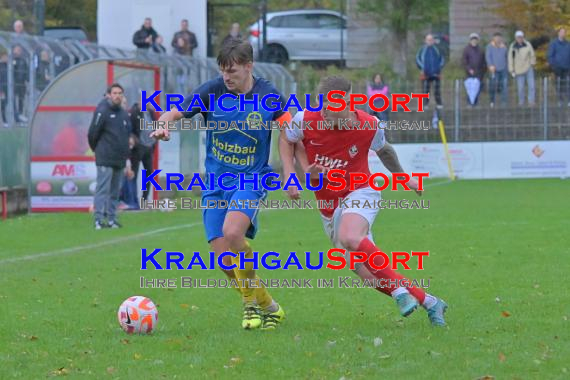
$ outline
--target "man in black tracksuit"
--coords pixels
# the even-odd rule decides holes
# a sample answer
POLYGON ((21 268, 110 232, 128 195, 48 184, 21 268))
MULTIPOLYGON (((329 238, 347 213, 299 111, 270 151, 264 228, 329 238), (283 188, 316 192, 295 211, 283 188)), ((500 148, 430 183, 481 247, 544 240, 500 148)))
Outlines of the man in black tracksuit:
POLYGON ((88 133, 88 139, 90 147, 95 153, 97 169, 97 184, 94 202, 95 210, 95 228, 100 229, 106 226, 104 222, 106 216, 108 220, 108 227, 113 228, 121 227, 116 218, 116 212, 124 170, 129 154, 129 136, 132 130, 129 116, 126 110, 122 107, 123 89, 121 85, 114 83, 107 90, 106 98, 100 102, 95 111, 88 133))

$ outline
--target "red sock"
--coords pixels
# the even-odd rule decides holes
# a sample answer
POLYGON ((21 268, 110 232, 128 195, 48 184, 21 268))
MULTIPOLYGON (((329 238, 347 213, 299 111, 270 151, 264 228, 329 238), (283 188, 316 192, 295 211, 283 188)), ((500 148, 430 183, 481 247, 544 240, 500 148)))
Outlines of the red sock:
MULTIPOLYGON (((405 277, 388 267, 382 270, 379 270, 372 268, 367 260, 364 264, 367 269, 377 278, 395 281, 405 279, 405 277)), ((360 243, 357 249, 359 252, 363 252, 370 256, 374 253, 381 250, 366 237, 360 242, 360 243)), ((423 303, 426 294, 421 288, 407 287, 408 291, 417 299, 420 304, 423 303)), ((376 289, 388 295, 389 295, 398 287, 388 284, 389 286, 377 288, 376 289)), ((375 256, 374 263, 377 266, 382 266, 384 263, 384 259, 380 256, 375 256)))

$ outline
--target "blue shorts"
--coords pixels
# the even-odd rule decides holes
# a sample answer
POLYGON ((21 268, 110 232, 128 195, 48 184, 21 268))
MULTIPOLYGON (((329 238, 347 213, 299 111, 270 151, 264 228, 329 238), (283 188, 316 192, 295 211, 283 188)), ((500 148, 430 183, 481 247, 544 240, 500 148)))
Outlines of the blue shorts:
POLYGON ((267 196, 267 190, 261 188, 260 190, 255 190, 251 189, 227 191, 219 189, 203 193, 201 203, 204 208, 208 201, 217 201, 224 200, 228 202, 228 208, 221 208, 203 209, 203 222, 208 242, 223 236, 223 227, 226 215, 228 211, 239 211, 247 215, 251 222, 250 226, 246 232, 246 237, 252 239, 255 237, 257 230, 257 216, 259 209, 258 207, 253 208, 249 208, 247 204, 237 203, 237 208, 234 204, 231 208, 229 204, 231 201, 248 200, 255 201, 264 200, 267 196))

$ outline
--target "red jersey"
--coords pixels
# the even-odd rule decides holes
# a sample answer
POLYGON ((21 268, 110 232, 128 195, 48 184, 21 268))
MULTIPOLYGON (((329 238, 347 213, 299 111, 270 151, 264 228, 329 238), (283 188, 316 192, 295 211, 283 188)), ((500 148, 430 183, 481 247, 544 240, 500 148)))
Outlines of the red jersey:
MULTIPOLYGON (((320 122, 324 121, 319 112, 302 111, 295 115, 293 122, 299 123, 303 121, 312 122, 301 129, 294 128, 285 131, 290 142, 302 141, 306 151, 309 164, 316 163, 331 169, 340 169, 346 171, 345 180, 349 183, 349 173, 359 172, 370 176, 370 172, 368 160, 368 154, 370 149, 377 151, 384 145, 385 141, 383 129, 377 127, 378 119, 358 109, 355 116, 360 123, 360 128, 364 128, 367 121, 370 129, 358 129, 348 126, 342 129, 323 129, 320 122)), ((316 200, 333 201, 334 207, 319 210, 324 216, 331 217, 338 205, 339 199, 347 197, 352 191, 347 187, 339 191, 330 190, 325 187, 330 182, 324 177, 322 189, 315 192, 316 200)), ((357 185, 356 189, 367 187, 367 183, 357 185)), ((312 180, 311 185, 318 186, 318 180, 312 180)), ((335 177, 340 178, 340 174, 335 174, 335 177)))

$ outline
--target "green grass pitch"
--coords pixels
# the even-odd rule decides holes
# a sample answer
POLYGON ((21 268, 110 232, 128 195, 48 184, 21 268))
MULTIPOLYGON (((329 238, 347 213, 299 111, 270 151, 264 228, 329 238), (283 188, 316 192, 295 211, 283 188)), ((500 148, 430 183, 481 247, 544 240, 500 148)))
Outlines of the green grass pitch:
MULTIPOLYGON (((228 289, 139 289, 139 278, 178 278, 185 275, 200 278, 223 278, 220 271, 140 271, 140 248, 157 248, 188 253, 207 250, 199 211, 123 213, 124 229, 93 231, 91 217, 85 214, 30 215, 0 222, 0 379, 18 378, 31 379, 59 376, 98 378, 181 379, 209 378, 334 379, 475 379, 488 375, 500 379, 570 379, 570 309, 568 283, 570 272, 570 183, 566 180, 487 181, 431 182, 424 197, 430 200, 430 210, 382 210, 373 228, 376 241, 384 251, 430 250, 424 271, 400 271, 409 277, 431 279, 429 292, 442 297, 449 305, 447 328, 431 328, 424 310, 419 308, 409 319, 401 318, 393 301, 371 289, 272 289, 272 294, 287 312, 287 321, 274 332, 244 331, 240 328, 241 306, 235 291, 228 289), (132 295, 147 295, 159 305, 159 325, 153 336, 127 336, 118 326, 116 312, 121 301, 132 295)), ((314 251, 330 249, 317 210, 285 210, 260 213, 260 231, 252 246, 259 251, 314 251)), ((336 278, 352 274, 346 269, 339 273, 328 269, 314 271, 295 270, 259 271, 262 278, 336 278)), ((386 199, 412 199, 410 192, 383 192, 386 199)))

